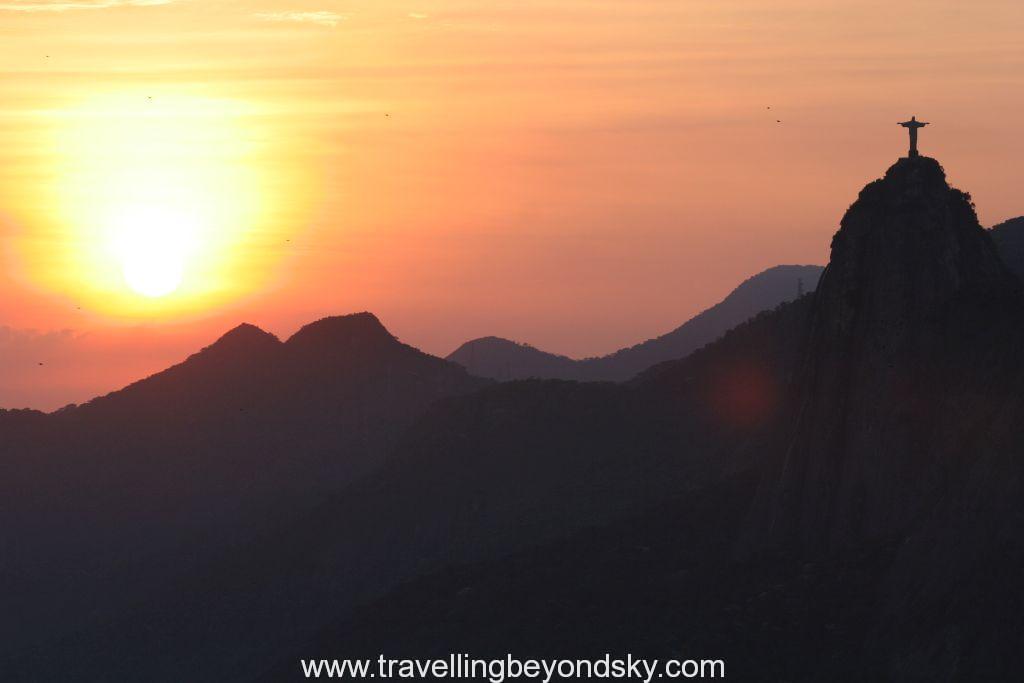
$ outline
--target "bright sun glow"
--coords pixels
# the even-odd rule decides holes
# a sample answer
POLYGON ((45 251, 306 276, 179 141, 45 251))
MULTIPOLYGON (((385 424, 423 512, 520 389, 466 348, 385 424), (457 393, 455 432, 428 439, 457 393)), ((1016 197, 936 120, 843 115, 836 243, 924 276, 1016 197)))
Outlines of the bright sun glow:
POLYGON ((267 235, 268 199, 264 141, 252 122, 258 120, 244 104, 172 93, 130 94, 91 99, 72 107, 46 112, 59 169, 42 198, 51 208, 48 227, 35 233, 34 241, 26 247, 34 277, 47 287, 103 313, 133 316, 202 310, 242 295, 256 286, 266 257, 258 242, 267 235))
POLYGON ((173 293, 182 283, 186 263, 197 246, 196 219, 166 207, 154 206, 128 207, 113 224, 111 243, 119 258, 126 284, 134 291, 146 297, 161 297, 173 293))

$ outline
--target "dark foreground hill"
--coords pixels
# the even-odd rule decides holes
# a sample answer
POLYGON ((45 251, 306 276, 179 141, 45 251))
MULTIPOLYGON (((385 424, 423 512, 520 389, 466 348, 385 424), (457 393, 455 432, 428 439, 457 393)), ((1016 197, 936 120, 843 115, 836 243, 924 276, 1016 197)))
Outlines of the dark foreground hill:
POLYGON ((682 500, 758 458, 757 436, 781 405, 783 388, 795 362, 806 299, 739 327, 720 342, 683 361, 656 368, 629 385, 540 381, 506 383, 438 403, 409 430, 381 470, 342 488, 337 495, 300 518, 268 527, 257 540, 223 555, 205 571, 169 583, 102 627, 52 642, 15 660, 8 669, 10 680, 47 680, 73 664, 84 681, 144 675, 146 681, 250 680, 358 604, 382 595, 394 586, 455 564, 502 558, 517 550, 560 539, 579 530, 626 519, 669 501, 682 500), (104 654, 113 646, 120 654, 114 661, 104 654))
POLYGON ((488 382, 470 376, 461 368, 397 342, 370 313, 312 322, 284 343, 251 325, 240 326, 177 366, 81 406, 48 415, 26 411, 0 411, 0 444, 2 519, 0 526, 0 571, 5 597, 0 627, 0 656, 77 629, 87 630, 118 616, 130 604, 247 543, 269 524, 303 515, 350 481, 377 469, 402 432, 438 398, 476 390, 488 382))
MULTIPOLYGON (((964 194, 948 186, 937 161, 922 158, 902 160, 864 189, 845 217, 833 243, 831 262, 806 314, 788 319, 804 336, 790 332, 774 339, 800 340, 793 366, 774 356, 793 371, 782 404, 741 447, 724 441, 719 455, 731 465, 679 497, 624 521, 610 523, 504 557, 451 567, 401 587, 344 615, 282 660, 262 680, 290 680, 299 657, 368 657, 378 652, 444 657, 451 650, 489 656, 597 657, 608 651, 663 657, 723 657, 737 680, 993 680, 1016 680, 1024 673, 1021 571, 1024 567, 1024 365, 1018 357, 1024 338, 1024 301, 964 194)), ((672 364, 638 380, 693 377, 672 364)), ((760 404, 748 376, 740 406, 760 404)), ((785 310, 764 317, 780 326, 785 310)), ((721 348, 735 333, 705 351, 721 348)))
POLYGON ((658 363, 681 358, 718 338, 728 330, 760 313, 792 300, 803 293, 813 291, 823 270, 819 265, 780 265, 766 270, 747 279, 720 302, 697 315, 674 330, 663 335, 601 357, 578 360, 542 351, 532 346, 496 337, 486 337, 466 342, 448 356, 448 360, 463 366, 473 375, 500 380, 535 378, 567 379, 586 381, 623 381, 658 363))
MULTIPOLYGON (((291 367, 274 341, 248 330, 253 354, 272 379, 225 393, 219 389, 251 374, 231 371, 209 388, 181 370, 163 379, 159 396, 174 396, 182 421, 156 419, 161 401, 140 396, 71 413, 67 425, 33 413, 1 416, 21 443, 14 461, 20 477, 3 492, 15 497, 27 485, 8 528, 41 532, 5 536, 5 580, 18 589, 15 617, 34 618, 32 638, 3 659, 5 681, 84 680, 209 681, 302 680, 298 658, 437 655, 600 656, 609 651, 651 656, 723 658, 737 680, 1018 680, 1022 671, 1024 492, 1020 455, 1024 450, 1024 307, 1017 282, 1000 262, 990 236, 979 226, 968 196, 949 187, 937 161, 903 159, 863 190, 843 219, 819 291, 755 317, 682 360, 663 363, 622 384, 532 380, 472 388, 466 375, 369 330, 351 337, 365 356, 390 348, 365 376, 317 333, 297 345, 319 359, 316 366, 291 367), (104 607, 86 623, 70 623, 52 606, 40 617, 28 607, 56 583, 17 584, 34 569, 22 559, 33 542, 60 555, 72 613, 88 605, 104 607), (236 427, 213 440, 193 436, 207 418, 188 399, 197 392, 221 407, 283 395, 302 405, 264 428, 219 417, 212 422, 236 427), (331 442, 361 443, 372 434, 395 445, 349 480, 330 480, 331 442), (65 507, 42 528, 41 480, 74 499, 66 473, 91 482, 87 502, 65 507), (403 427, 361 407, 399 402, 409 392, 431 402, 403 427), (121 491, 140 478, 153 484, 97 517, 88 504, 104 491, 121 491), (124 437, 132 448, 90 480, 88 465, 124 437), (179 551, 172 557, 145 539, 169 522, 179 551), (95 585, 93 572, 121 580, 100 593, 83 601, 69 591, 95 585), (264 511, 246 526, 221 527, 240 503, 264 511), (225 474, 267 471, 257 483, 240 485, 207 462, 232 462, 225 474), (361 386, 357 398, 322 402, 336 386, 361 386), (88 455, 82 467, 67 466, 72 442, 88 455), (233 442, 268 445, 256 460, 233 442), (178 458, 144 445, 174 443, 178 458), (89 520, 57 533, 75 512, 89 520), (193 496, 186 482, 209 481, 193 496)), ((19 637, 16 622, 5 617, 5 631, 19 637)))

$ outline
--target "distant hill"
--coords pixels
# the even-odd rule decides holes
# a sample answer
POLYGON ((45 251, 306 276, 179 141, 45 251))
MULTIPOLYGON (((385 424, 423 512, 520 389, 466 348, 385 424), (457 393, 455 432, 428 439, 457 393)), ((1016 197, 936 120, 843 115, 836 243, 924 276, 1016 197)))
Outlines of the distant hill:
POLYGON ((477 376, 501 380, 532 378, 568 379, 590 381, 623 381, 658 363, 683 357, 718 338, 727 331, 762 311, 769 310, 796 297, 801 289, 805 292, 813 291, 823 270, 819 265, 780 265, 764 271, 744 281, 722 301, 699 314, 671 332, 602 357, 578 360, 545 352, 531 346, 496 337, 486 337, 465 343, 448 356, 447 360, 458 363, 477 376))
POLYGON ((580 379, 583 373, 582 368, 583 362, 566 356, 546 352, 527 344, 493 336, 488 336, 466 342, 445 358, 464 367, 471 373, 476 376, 500 380, 526 379, 530 378, 549 379, 580 379))
POLYGON ((1011 271, 1024 282, 1024 216, 1010 219, 993 227, 989 232, 999 251, 1002 258, 1011 271))
MULTIPOLYGON (((584 381, 623 381, 658 363, 683 357, 719 337, 725 332, 762 311, 769 310, 795 297, 801 282, 805 293, 814 291, 824 268, 812 265, 780 265, 766 270, 745 280, 722 301, 699 314, 669 333, 598 358, 576 359, 543 351, 528 344, 493 336, 484 337, 467 342, 448 355, 446 359, 464 367, 473 375, 502 381, 531 378, 566 379, 584 381)), ((999 253, 1011 271, 1024 282, 1024 215, 996 225, 989 232, 999 253)))

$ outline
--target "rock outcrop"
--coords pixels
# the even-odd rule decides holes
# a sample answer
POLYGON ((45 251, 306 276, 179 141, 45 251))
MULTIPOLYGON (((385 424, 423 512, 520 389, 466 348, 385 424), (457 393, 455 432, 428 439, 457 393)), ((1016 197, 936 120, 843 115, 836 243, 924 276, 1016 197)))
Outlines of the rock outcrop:
POLYGON ((902 158, 880 179, 867 185, 847 212, 833 241, 831 259, 815 295, 803 366, 795 380, 789 425, 781 428, 779 458, 763 492, 756 537, 814 552, 844 551, 913 532, 951 496, 971 470, 998 449, 999 438, 989 427, 1015 398, 1020 366, 1013 346, 1020 337, 1022 304, 1016 280, 1003 264, 989 235, 980 227, 969 195, 948 186, 942 167, 933 158, 902 158))

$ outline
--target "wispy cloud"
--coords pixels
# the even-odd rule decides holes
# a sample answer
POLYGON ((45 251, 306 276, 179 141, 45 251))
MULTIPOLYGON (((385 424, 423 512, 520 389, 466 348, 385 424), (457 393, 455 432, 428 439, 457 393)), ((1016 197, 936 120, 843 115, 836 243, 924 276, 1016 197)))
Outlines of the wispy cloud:
POLYGON ((27 12, 60 12, 76 10, 104 9, 119 6, 149 6, 170 4, 176 0, 15 0, 11 2, 0 2, 0 11, 27 12))
POLYGON ((253 15, 258 19, 268 21, 310 23, 323 26, 334 27, 346 18, 344 15, 330 11, 282 11, 280 12, 269 12, 257 13, 253 15))

